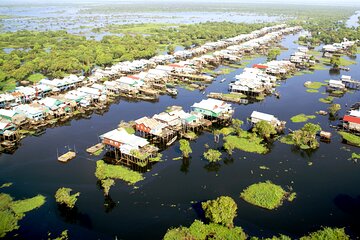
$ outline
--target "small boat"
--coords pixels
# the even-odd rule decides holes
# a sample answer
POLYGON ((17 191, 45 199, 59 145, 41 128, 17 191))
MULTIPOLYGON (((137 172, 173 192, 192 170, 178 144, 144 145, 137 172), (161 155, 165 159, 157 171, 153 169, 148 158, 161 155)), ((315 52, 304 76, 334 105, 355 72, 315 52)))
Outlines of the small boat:
POLYGON ((167 87, 166 92, 171 95, 176 96, 178 93, 177 89, 173 88, 168 88, 167 87))
POLYGON ((57 157, 58 161, 65 163, 76 157, 76 152, 75 147, 74 145, 74 150, 73 150, 68 147, 67 146, 68 150, 64 155, 63 153, 60 157, 57 150, 57 157))
POLYGON ((204 91, 202 92, 203 96, 206 92, 204 91))
POLYGON ((69 150, 68 152, 60 156, 58 156, 58 161, 65 163, 76 157, 76 153, 73 151, 69 150))
POLYGON ((220 80, 221 83, 227 80, 225 79, 227 78, 222 78, 224 79, 220 80))
POLYGON ((169 141, 166 145, 167 146, 169 146, 176 141, 177 137, 176 135, 174 138, 169 141))

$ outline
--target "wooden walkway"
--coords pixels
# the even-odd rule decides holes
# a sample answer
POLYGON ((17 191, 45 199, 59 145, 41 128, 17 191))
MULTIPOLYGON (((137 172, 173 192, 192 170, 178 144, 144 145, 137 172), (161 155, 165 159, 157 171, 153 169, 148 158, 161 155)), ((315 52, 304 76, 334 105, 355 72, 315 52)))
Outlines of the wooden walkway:
POLYGON ((355 89, 359 89, 360 87, 360 81, 354 80, 341 80, 345 85, 346 87, 355 89))

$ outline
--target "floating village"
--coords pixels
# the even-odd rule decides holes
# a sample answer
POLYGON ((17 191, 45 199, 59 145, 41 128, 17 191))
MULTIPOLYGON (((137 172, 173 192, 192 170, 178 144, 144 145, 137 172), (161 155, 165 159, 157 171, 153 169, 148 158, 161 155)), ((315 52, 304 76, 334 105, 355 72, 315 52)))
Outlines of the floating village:
MULTIPOLYGON (((105 69, 96 69, 89 77, 72 75, 62 79, 42 79, 38 84, 30 86, 20 86, 11 92, 0 94, 0 127, 2 151, 15 151, 21 139, 30 133, 39 135, 48 127, 52 127, 75 118, 88 118, 92 112, 102 113, 106 111, 109 105, 121 98, 138 101, 157 101, 160 95, 177 96, 176 86, 198 89, 205 94, 207 85, 214 81, 214 76, 202 73, 205 67, 215 68, 221 64, 240 63, 243 56, 254 54, 266 54, 272 46, 280 41, 285 35, 299 32, 302 27, 288 27, 283 24, 256 30, 249 34, 243 34, 235 37, 214 42, 209 42, 199 47, 187 50, 178 51, 171 55, 159 55, 151 58, 119 63, 105 69)), ((104 148, 112 152, 115 159, 122 160, 144 166, 159 153, 159 148, 153 145, 169 146, 177 139, 190 137, 188 132, 194 133, 215 124, 226 127, 231 121, 234 109, 228 102, 246 104, 252 100, 261 100, 268 95, 280 97, 276 90, 277 82, 288 78, 300 70, 311 68, 317 63, 307 47, 299 47, 288 60, 273 60, 268 62, 255 64, 250 68, 244 68, 243 73, 235 76, 235 80, 229 84, 228 93, 209 92, 204 100, 191 106, 192 112, 184 112, 181 107, 173 106, 166 111, 150 117, 145 116, 130 123, 126 123, 126 127, 135 130, 134 134, 122 127, 100 136, 101 143, 87 150, 90 154, 104 148)), ((347 88, 356 89, 360 88, 360 83, 345 74, 338 80, 329 80, 328 91, 342 91, 347 88)), ((360 109, 352 109, 344 118, 343 128, 350 131, 360 131, 360 109)), ((336 53, 342 53, 357 42, 347 41, 323 46, 323 56, 330 57, 336 53)), ((279 120, 274 121, 272 115, 253 112, 258 118, 285 129, 285 122, 278 126, 279 120)), ((64 154, 60 161, 65 162, 75 157, 74 152, 64 154)))
MULTIPOLYGON (((360 84, 358 63, 360 41, 346 34, 321 38, 324 28, 321 21, 312 23, 311 17, 302 18, 278 16, 287 20, 263 22, 259 20, 248 26, 226 21, 214 24, 236 31, 225 31, 221 37, 204 37, 202 32, 187 36, 177 35, 186 24, 177 26, 175 14, 167 23, 157 23, 158 17, 166 19, 166 15, 152 15, 151 5, 144 13, 153 23, 123 22, 124 26, 113 24, 109 14, 116 14, 112 7, 98 9, 90 4, 79 12, 84 15, 103 10, 104 20, 94 19, 96 28, 90 29, 86 26, 79 26, 79 32, 68 38, 67 32, 53 33, 59 41, 79 41, 104 44, 124 44, 120 38, 138 39, 144 49, 151 40, 155 50, 123 58, 122 54, 132 50, 119 48, 119 54, 107 63, 100 63, 92 59, 79 68, 61 71, 56 75, 33 71, 20 80, 11 78, 13 89, 0 87, 0 166, 10 159, 9 168, 0 169, 9 183, 0 184, 0 215, 0 237, 43 239, 46 228, 48 239, 54 239, 50 228, 59 225, 53 232, 63 231, 58 239, 68 239, 68 232, 74 232, 75 238, 118 239, 157 239, 161 235, 164 240, 231 239, 292 239, 322 239, 347 240, 359 233, 353 213, 359 214, 358 191, 351 185, 357 182, 360 139, 360 84), (46 219, 39 228, 39 234, 16 225, 28 212, 46 203, 48 206, 33 219, 46 219), (27 195, 37 192, 37 197, 15 201, 9 194, 19 197, 21 187, 28 187, 27 195), (178 42, 171 39, 173 34, 185 38, 178 42), (21 186, 12 193, 11 187, 13 183, 21 186), (123 180, 111 192, 116 180, 123 180), (28 76, 42 76, 34 81, 28 76), (118 41, 111 42, 112 33, 118 41), (343 179, 344 173, 352 177, 343 179)), ((0 14, 0 33, 3 22, 7 30, 31 19, 8 20, 0 14)), ((28 49, 2 48, 6 54, 16 51, 32 51, 28 49)), ((49 7, 49 25, 53 14, 62 14, 49 7)), ((56 45, 42 45, 50 52, 57 47, 56 45)), ((340 20, 329 31, 342 27, 340 20)), ((360 25, 360 11, 355 14, 360 25)), ((65 30, 69 25, 57 23, 65 30)), ((186 21, 196 22, 195 16, 186 21)))

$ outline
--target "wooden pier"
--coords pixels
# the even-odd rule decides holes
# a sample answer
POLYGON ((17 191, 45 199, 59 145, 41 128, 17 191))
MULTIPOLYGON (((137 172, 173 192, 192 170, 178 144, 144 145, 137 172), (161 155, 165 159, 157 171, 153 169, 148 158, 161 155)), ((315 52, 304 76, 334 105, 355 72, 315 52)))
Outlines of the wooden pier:
POLYGON ((100 150, 102 150, 104 148, 104 144, 103 143, 99 143, 95 145, 86 149, 87 152, 91 154, 93 154, 100 150))
POLYGON ((344 83, 347 88, 354 89, 360 89, 360 81, 356 80, 354 80, 343 79, 341 80, 343 84, 344 83))

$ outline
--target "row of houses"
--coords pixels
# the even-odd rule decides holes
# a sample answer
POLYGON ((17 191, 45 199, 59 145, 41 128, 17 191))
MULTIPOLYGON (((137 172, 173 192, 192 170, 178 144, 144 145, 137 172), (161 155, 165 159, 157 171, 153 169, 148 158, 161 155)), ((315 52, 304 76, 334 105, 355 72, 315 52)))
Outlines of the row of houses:
POLYGON ((298 47, 298 51, 297 51, 290 56, 290 62, 294 63, 297 68, 306 68, 312 66, 314 66, 316 62, 315 61, 314 57, 310 54, 309 53, 309 49, 306 47, 298 47))
POLYGON ((248 96, 256 97, 263 94, 267 94, 271 93, 273 88, 276 84, 277 76, 285 76, 295 70, 295 65, 289 61, 271 61, 264 64, 254 64, 252 68, 245 68, 241 74, 235 76, 236 81, 229 84, 229 91, 235 93, 242 93, 248 96))
MULTIPOLYGON (((130 62, 122 62, 104 70, 98 69, 88 78, 82 76, 70 75, 62 79, 56 79, 52 80, 44 79, 34 86, 22 86, 18 87, 12 92, 0 94, 0 108, 4 108, 0 118, 3 124, 5 130, 15 129, 23 124, 27 122, 35 122, 50 118, 64 116, 78 107, 87 107, 97 102, 106 101, 107 97, 110 93, 147 94, 157 97, 157 92, 151 89, 166 84, 171 77, 178 76, 194 76, 204 64, 215 64, 219 63, 219 59, 225 59, 226 57, 215 54, 210 54, 199 56, 196 55, 226 47, 248 40, 250 45, 256 42, 259 46, 264 41, 272 40, 274 36, 296 30, 292 28, 285 29, 285 25, 277 25, 279 26, 270 27, 259 30, 233 38, 206 44, 200 47, 194 48, 190 50, 186 50, 182 54, 157 56, 148 60, 138 60, 130 62), (96 83, 105 76, 110 79, 101 84, 96 83), (176 63, 170 63, 175 59, 184 59, 176 63), (270 32, 281 29, 275 33, 270 32), (122 74, 133 74, 125 76, 122 74)), ((216 106, 211 117, 217 118, 221 107, 216 106)), ((210 76, 199 76, 207 81, 213 80, 210 76)), ((229 115, 223 115, 223 120, 228 119, 229 115)), ((170 130, 166 136, 173 136, 170 130)))
MULTIPOLYGON (((195 74, 199 71, 195 67, 200 67, 204 64, 219 62, 219 57, 224 58, 225 56, 220 57, 216 51, 213 55, 205 55, 165 66, 158 65, 153 63, 162 59, 161 65, 176 59, 171 55, 167 55, 157 56, 149 60, 143 59, 130 62, 129 61, 116 64, 110 68, 104 70, 96 69, 92 75, 87 79, 82 76, 70 75, 62 79, 57 79, 51 80, 45 79, 41 80, 39 84, 35 86, 23 87, 18 87, 11 93, 0 94, 0 108, 8 108, 20 104, 30 103, 35 99, 40 99, 46 96, 61 93, 67 91, 96 82, 105 77, 118 76, 121 74, 133 73, 138 72, 138 74, 125 77, 116 77, 112 80, 117 80, 117 82, 108 81, 104 84, 111 91, 115 92, 123 89, 127 90, 136 91, 143 85, 141 81, 145 83, 165 83, 170 74, 195 74), (154 67, 146 71, 150 67, 154 67)), ((242 41, 249 40, 260 45, 272 38, 271 36, 275 36, 296 30, 296 28, 285 28, 284 24, 271 27, 267 27, 253 32, 249 34, 245 34, 232 38, 210 43, 207 43, 202 46, 188 50, 183 54, 177 52, 177 56, 183 56, 178 58, 184 59, 184 55, 189 58, 208 51, 221 48, 233 44, 237 44, 242 41), (270 31, 281 30, 274 33, 270 31)), ((251 45, 253 42, 248 42, 244 45, 239 45, 237 49, 242 48, 247 45, 251 45)), ((236 51, 232 50, 231 54, 237 59, 240 57, 234 55, 236 51)), ((231 51, 228 47, 227 51, 231 51)))
POLYGON ((231 118, 234 111, 229 103, 215 99, 206 99, 198 103, 194 103, 191 107, 192 112, 185 112, 181 107, 175 106, 171 108, 166 112, 162 112, 151 117, 144 116, 134 121, 134 127, 135 133, 129 133, 125 128, 121 127, 103 134, 100 137, 101 142, 105 145, 106 149, 114 153, 116 159, 120 159, 133 163, 143 166, 149 163, 150 159, 157 155, 159 148, 151 144, 169 145, 175 141, 179 135, 202 125, 206 123, 205 119, 216 119, 220 121, 226 118, 231 118))
MULTIPOLYGON (((110 79, 114 79, 119 77, 125 74, 134 74, 154 68, 158 65, 164 65, 168 64, 173 63, 177 60, 184 60, 197 57, 197 56, 206 54, 206 53, 227 47, 233 45, 238 44, 244 41, 257 38, 277 30, 285 29, 286 24, 276 25, 277 26, 266 27, 248 34, 244 34, 231 38, 221 40, 214 42, 209 42, 204 44, 204 45, 187 50, 178 51, 173 54, 169 55, 158 55, 153 57, 149 59, 144 59, 132 61, 121 62, 114 65, 103 70, 101 69, 96 69, 90 77, 91 81, 97 81, 107 76, 110 79)), ((206 58, 203 58, 199 60, 203 60, 206 58)), ((196 61, 199 59, 194 59, 196 61)))
POLYGON ((335 53, 341 53, 347 50, 354 45, 357 44, 358 40, 354 41, 349 41, 348 39, 344 38, 343 42, 330 44, 324 45, 322 48, 323 53, 324 51, 324 56, 330 57, 335 53))

